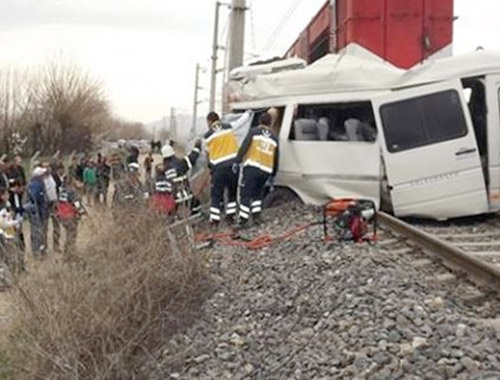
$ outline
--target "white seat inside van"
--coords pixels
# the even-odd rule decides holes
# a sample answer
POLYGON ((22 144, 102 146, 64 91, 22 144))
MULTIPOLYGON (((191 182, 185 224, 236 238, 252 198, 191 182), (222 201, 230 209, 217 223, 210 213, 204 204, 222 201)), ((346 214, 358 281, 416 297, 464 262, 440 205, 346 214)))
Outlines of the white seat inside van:
POLYGON ((318 120, 317 126, 318 130, 319 138, 322 141, 327 141, 330 128, 330 121, 327 117, 323 117, 318 120))
POLYGON ((295 139, 301 141, 316 141, 320 139, 319 137, 318 126, 316 121, 312 119, 297 119, 294 124, 295 139))
POLYGON ((347 136, 349 141, 361 141, 358 135, 358 130, 361 122, 357 119, 352 118, 345 121, 344 124, 347 136))

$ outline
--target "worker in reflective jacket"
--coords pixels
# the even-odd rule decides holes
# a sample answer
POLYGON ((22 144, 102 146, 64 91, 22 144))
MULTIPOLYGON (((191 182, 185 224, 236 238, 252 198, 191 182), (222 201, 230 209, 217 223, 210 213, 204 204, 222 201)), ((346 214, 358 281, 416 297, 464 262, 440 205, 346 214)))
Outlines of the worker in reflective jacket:
POLYGON ((227 189, 228 198, 225 212, 227 220, 232 220, 236 214, 237 210, 237 199, 238 175, 232 167, 236 168, 236 159, 238 152, 238 142, 235 134, 231 126, 221 122, 218 113, 212 112, 207 115, 207 122, 210 130, 204 135, 204 140, 211 172, 211 197, 210 222, 216 225, 221 221, 222 212, 224 201, 224 191, 227 189))
POLYGON ((201 204, 194 196, 191 190, 188 173, 195 165, 200 155, 202 142, 198 140, 189 155, 183 158, 176 157, 174 148, 169 145, 162 148, 163 163, 165 176, 165 180, 170 184, 171 192, 174 196, 176 205, 189 205, 193 216, 201 214, 201 204))
POLYGON ((279 151, 278 140, 271 130, 271 116, 267 113, 263 113, 259 119, 259 126, 250 130, 239 151, 237 158, 237 163, 243 165, 243 185, 241 193, 240 206, 240 225, 242 226, 246 224, 252 216, 255 223, 259 223, 262 210, 262 203, 263 193, 266 182, 274 177, 278 169, 279 151))

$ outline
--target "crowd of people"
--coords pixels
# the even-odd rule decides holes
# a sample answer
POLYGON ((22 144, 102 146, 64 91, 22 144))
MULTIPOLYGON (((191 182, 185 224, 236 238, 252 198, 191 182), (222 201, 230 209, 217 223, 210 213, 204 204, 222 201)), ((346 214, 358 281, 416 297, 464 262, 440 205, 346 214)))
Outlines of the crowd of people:
POLYGON ((204 149, 208 159, 211 181, 209 221, 215 228, 223 221, 243 229, 251 220, 258 224, 262 210, 262 201, 265 186, 271 184, 278 168, 278 140, 272 129, 272 112, 262 113, 259 117, 259 125, 251 130, 240 145, 232 126, 221 121, 218 114, 211 112, 207 117, 208 131, 203 138, 195 142, 194 147, 185 157, 179 157, 173 144, 169 141, 161 148, 162 162, 156 165, 151 151, 143 160, 144 180, 140 177, 139 149, 131 147, 128 156, 123 159, 118 153, 109 158, 99 153, 96 157, 73 158, 67 167, 59 160, 34 162, 28 180, 20 156, 0 161, 0 249, 3 260, 11 272, 21 273, 26 269, 24 252, 26 248, 22 221, 28 220, 32 254, 34 258, 45 258, 47 253, 50 223, 52 234, 52 247, 55 252, 71 253, 75 247, 80 218, 87 213, 84 204, 97 209, 110 206, 114 210, 122 210, 128 207, 147 206, 153 211, 171 218, 178 216, 181 208, 193 217, 201 217, 201 204, 192 191, 189 180, 189 174, 204 149), (114 185, 113 197, 109 200, 110 184, 113 179, 114 185), (63 246, 61 236, 62 229, 66 233, 63 246))

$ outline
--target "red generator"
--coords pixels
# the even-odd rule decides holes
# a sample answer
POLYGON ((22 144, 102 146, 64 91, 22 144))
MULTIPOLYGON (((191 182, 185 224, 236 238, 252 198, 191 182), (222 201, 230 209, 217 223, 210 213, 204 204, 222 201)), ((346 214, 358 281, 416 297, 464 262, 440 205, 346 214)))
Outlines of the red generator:
POLYGON ((320 10, 287 53, 286 57, 297 57, 302 58, 311 63, 329 53, 338 53, 353 44, 359 45, 396 66, 402 68, 407 69, 435 55, 444 56, 450 56, 453 38, 453 0, 329 0, 320 10))

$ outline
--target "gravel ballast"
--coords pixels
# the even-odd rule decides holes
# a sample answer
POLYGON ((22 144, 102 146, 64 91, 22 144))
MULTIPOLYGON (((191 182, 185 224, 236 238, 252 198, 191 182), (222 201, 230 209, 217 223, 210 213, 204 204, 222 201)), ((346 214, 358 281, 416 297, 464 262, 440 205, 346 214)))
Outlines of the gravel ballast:
MULTIPOLYGON (((201 318, 187 331, 166 343, 157 365, 156 378, 161 379, 392 379, 435 379, 446 378, 469 379, 500 379, 500 330, 496 329, 495 315, 498 306, 494 304, 467 305, 459 299, 453 289, 437 285, 426 280, 419 268, 412 266, 409 259, 399 260, 397 255, 373 245, 326 243, 321 240, 322 227, 316 226, 290 239, 259 251, 218 245, 200 253, 213 274, 216 284, 214 295, 205 302, 201 318)), ((319 211, 293 204, 267 211, 265 225, 245 231, 245 235, 256 236, 264 232, 276 235, 289 229, 320 218, 319 211)))

